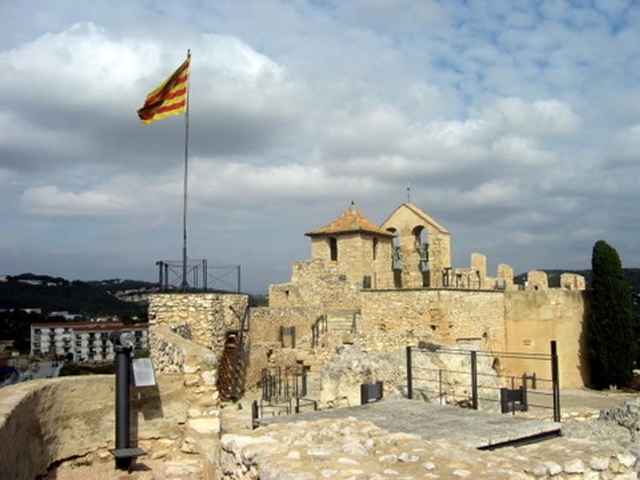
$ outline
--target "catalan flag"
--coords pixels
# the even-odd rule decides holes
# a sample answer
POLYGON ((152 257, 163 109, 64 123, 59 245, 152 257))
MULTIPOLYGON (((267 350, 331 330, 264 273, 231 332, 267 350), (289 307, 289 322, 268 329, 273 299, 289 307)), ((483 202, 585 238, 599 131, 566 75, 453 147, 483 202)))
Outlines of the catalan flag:
POLYGON ((166 80, 155 89, 147 95, 144 105, 137 111, 140 121, 145 125, 169 116, 184 113, 187 105, 187 92, 190 61, 190 54, 182 65, 166 80))

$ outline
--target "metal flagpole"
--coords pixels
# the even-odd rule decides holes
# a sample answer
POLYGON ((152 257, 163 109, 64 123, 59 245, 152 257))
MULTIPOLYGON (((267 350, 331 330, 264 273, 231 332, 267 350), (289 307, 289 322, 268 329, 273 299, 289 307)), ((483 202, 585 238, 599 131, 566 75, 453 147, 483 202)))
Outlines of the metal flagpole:
MULTIPOLYGON (((189 286, 187 280, 187 262, 188 258, 187 253, 187 201, 188 179, 188 156, 189 134, 189 109, 190 85, 189 87, 190 66, 189 64, 189 70, 187 74, 187 88, 185 116, 185 138, 184 161, 184 174, 183 197, 183 237, 182 260, 182 282, 180 288, 181 292, 187 292, 189 286)), ((191 57, 190 50, 188 50, 187 55, 188 60, 191 57)))

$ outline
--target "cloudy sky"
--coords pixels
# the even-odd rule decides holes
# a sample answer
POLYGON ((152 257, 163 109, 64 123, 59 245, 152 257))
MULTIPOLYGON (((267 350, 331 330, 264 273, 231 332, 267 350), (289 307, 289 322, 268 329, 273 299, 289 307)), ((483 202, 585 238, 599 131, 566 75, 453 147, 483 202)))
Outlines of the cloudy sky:
MULTIPOLYGON (((636 1, 336 0, 112 0, 106 3, 77 0, 0 0, 0 274, 38 273, 84 280, 114 278, 157 279, 156 261, 181 259, 185 116, 175 116, 144 126, 135 115, 146 95, 179 66, 191 49, 188 234, 190 259, 207 259, 210 265, 241 265, 244 291, 265 292, 269 284, 288 281, 292 261, 309 258, 309 240, 303 233, 329 223, 353 202, 377 225, 410 196, 410 200, 452 232, 453 267, 468 267, 471 252, 486 253, 491 274, 498 263, 510 263, 518 273, 537 268, 590 269, 591 248, 601 238, 617 249, 625 267, 640 267, 640 7, 636 1)), ((235 286, 235 279, 226 277, 218 287, 235 286)))

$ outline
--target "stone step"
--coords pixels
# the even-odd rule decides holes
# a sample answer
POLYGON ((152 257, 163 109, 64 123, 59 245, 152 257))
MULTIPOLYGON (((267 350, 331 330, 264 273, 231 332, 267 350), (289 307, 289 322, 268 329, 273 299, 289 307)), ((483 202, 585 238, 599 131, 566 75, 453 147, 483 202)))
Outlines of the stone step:
POLYGON ((355 321, 355 317, 358 312, 349 310, 340 310, 338 311, 331 311, 326 313, 327 331, 339 331, 350 332, 354 329, 355 321))
POLYGON ((353 323, 351 320, 347 321, 337 320, 332 321, 327 321, 327 331, 348 331, 350 332, 353 328, 353 323))

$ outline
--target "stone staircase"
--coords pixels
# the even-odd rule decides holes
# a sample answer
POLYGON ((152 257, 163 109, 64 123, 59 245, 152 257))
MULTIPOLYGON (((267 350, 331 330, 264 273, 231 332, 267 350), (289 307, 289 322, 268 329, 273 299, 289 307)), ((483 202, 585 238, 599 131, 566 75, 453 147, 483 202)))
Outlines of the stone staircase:
POLYGON ((229 330, 226 335, 226 339, 222 355, 219 363, 217 384, 220 397, 223 400, 235 400, 242 395, 244 381, 243 374, 244 370, 243 337, 242 332, 235 330, 229 330))
POLYGON ((312 374, 318 373, 321 369, 329 360, 328 356, 325 352, 321 352, 314 350, 300 349, 296 349, 295 356, 297 364, 301 364, 308 368, 308 372, 312 374))
POLYGON ((356 321, 360 311, 350 310, 335 310, 326 312, 327 331, 334 332, 355 333, 357 329, 356 321))

